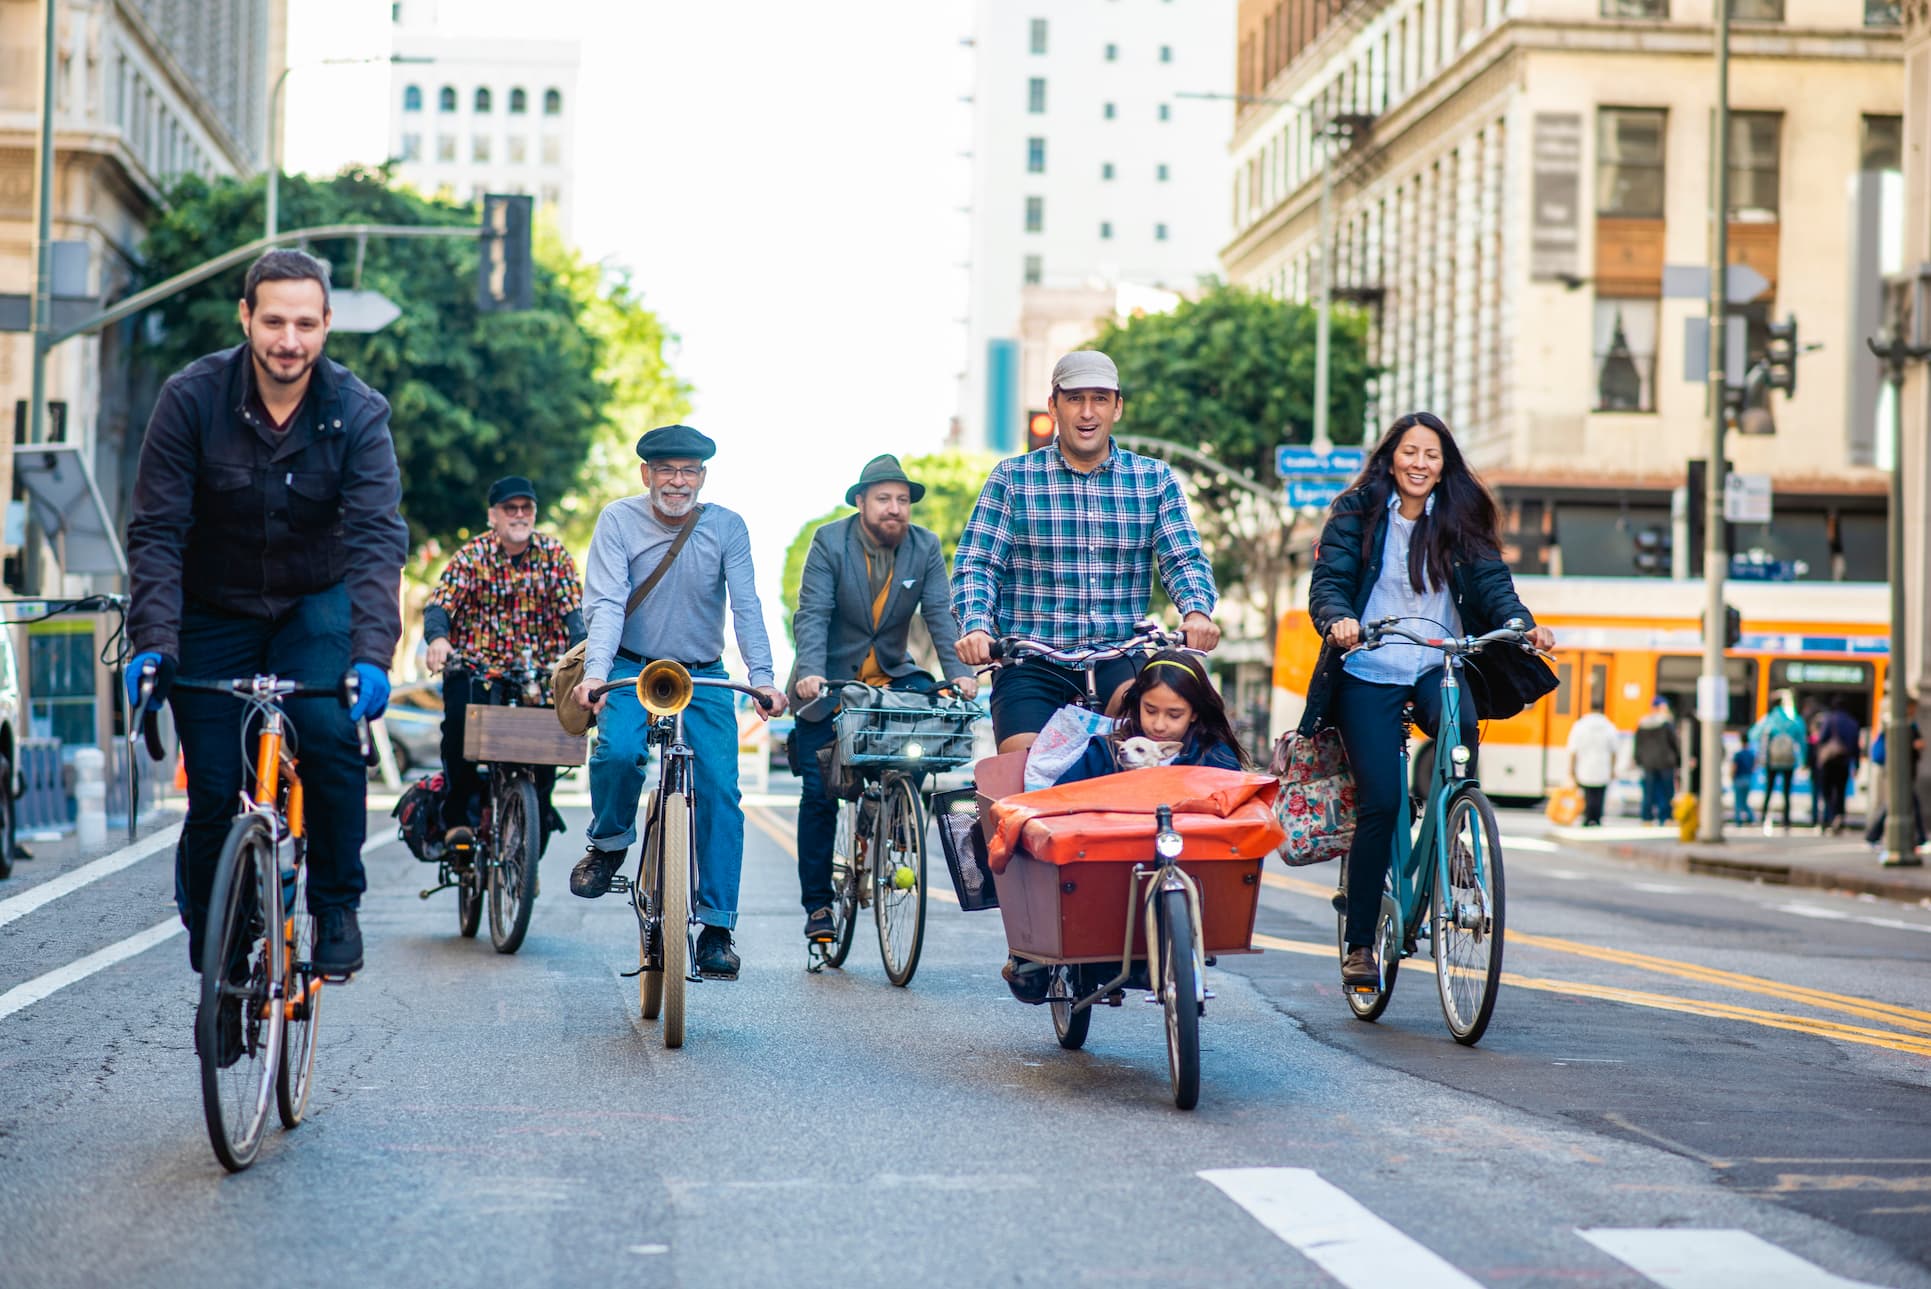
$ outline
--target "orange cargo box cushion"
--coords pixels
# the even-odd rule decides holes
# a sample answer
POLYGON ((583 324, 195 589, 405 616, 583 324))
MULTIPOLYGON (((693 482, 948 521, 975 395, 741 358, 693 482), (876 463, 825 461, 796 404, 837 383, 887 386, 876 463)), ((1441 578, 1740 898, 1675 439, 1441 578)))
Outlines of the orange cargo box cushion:
POLYGON ((994 873, 1003 872, 1016 847, 1050 864, 1150 858, 1156 807, 1165 804, 1173 808, 1176 828, 1184 839, 1183 859, 1259 858, 1278 847, 1285 837, 1274 816, 1273 803, 1280 783, 1273 777, 1200 766, 1164 766, 1130 771, 1000 798, 991 803, 993 815, 987 858, 994 873))

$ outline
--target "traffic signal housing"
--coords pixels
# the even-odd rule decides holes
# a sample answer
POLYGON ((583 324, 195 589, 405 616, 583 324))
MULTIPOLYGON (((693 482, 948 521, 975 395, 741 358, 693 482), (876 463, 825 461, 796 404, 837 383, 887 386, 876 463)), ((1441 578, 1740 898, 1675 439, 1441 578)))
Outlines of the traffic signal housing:
POLYGON ((482 198, 478 288, 478 310, 483 313, 532 309, 533 305, 532 232, 533 199, 530 195, 491 194, 482 198))
POLYGON ((1635 546, 1634 565, 1642 575, 1669 577, 1672 572, 1672 536, 1669 528, 1661 525, 1650 525, 1636 531, 1634 535, 1635 546))
POLYGON ((1782 323, 1769 323, 1767 329, 1768 336, 1763 357, 1768 369, 1767 382, 1770 388, 1780 390, 1788 397, 1794 397, 1797 383, 1797 360, 1799 352, 1798 323, 1793 313, 1782 323))
POLYGON ((1724 609, 1724 645, 1727 650, 1738 647, 1742 637, 1742 621, 1740 612, 1736 607, 1725 604, 1724 609))
POLYGON ((1055 426, 1053 418, 1046 410, 1034 410, 1027 415, 1027 450, 1035 450, 1051 445, 1055 435, 1055 426))

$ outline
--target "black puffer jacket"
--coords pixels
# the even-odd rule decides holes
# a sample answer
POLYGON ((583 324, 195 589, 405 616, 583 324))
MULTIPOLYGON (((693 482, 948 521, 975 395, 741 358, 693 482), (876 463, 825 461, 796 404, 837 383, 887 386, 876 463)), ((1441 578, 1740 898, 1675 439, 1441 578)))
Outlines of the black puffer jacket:
MULTIPOLYGON (((1327 631, 1338 619, 1361 618, 1381 570, 1388 518, 1387 498, 1371 489, 1345 494, 1337 500, 1319 538, 1309 594, 1309 614, 1323 641, 1300 730, 1307 735, 1320 727, 1342 668, 1343 653, 1327 642, 1327 631)), ((1450 588, 1465 634, 1480 634, 1497 628, 1514 618, 1533 628, 1535 619, 1517 596, 1509 569, 1498 555, 1451 564, 1450 588)), ((1512 717, 1545 692, 1531 676, 1518 675, 1514 657, 1529 662, 1546 674, 1547 668, 1520 651, 1495 649, 1468 663, 1469 687, 1481 720, 1512 717)))

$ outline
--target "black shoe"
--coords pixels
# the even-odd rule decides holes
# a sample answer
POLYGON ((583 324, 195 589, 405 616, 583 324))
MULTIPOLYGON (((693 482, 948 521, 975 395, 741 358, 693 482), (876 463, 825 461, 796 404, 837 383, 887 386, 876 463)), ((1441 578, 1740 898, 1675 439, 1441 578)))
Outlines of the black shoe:
POLYGON ((1372 947, 1360 946, 1348 950, 1341 967, 1342 981, 1345 988, 1356 990, 1379 991, 1381 981, 1377 958, 1372 947))
MULTIPOLYGON (((225 995, 221 998, 217 1020, 217 1067, 228 1069, 238 1062, 243 1054, 243 1035, 241 997, 225 995)), ((195 1030, 195 1051, 200 1056, 200 1012, 197 1006, 195 1030)))
POLYGON ((831 942, 836 938, 834 922, 831 908, 827 906, 812 911, 808 916, 804 930, 805 939, 815 942, 831 942))
POLYGON ((737 980, 741 964, 739 956, 733 951, 731 932, 725 928, 707 925, 700 934, 696 943, 694 965, 701 976, 708 979, 737 980))
POLYGON ((326 977, 346 977, 362 969, 364 964, 363 947, 356 910, 348 907, 330 907, 322 910, 318 917, 319 927, 311 961, 316 974, 326 977))
POLYGON ((1052 972, 1044 965, 1010 955, 1001 972, 1013 996, 1019 1001, 1032 1005, 1043 1004, 1046 1000, 1052 972))
POLYGON ((573 867, 570 879, 571 892, 580 897, 593 899, 603 897, 610 889, 612 879, 622 865, 628 849, 611 851, 590 847, 583 858, 573 867))

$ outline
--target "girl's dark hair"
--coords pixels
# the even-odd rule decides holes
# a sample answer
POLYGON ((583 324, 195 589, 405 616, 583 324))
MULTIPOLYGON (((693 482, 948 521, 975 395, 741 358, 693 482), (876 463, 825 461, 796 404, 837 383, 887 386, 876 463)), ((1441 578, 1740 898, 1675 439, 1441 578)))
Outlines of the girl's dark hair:
POLYGON ((1368 534, 1374 532, 1374 521, 1394 493, 1394 456, 1404 434, 1412 428, 1424 428, 1438 435, 1442 453, 1442 472, 1432 492, 1433 508, 1417 520, 1409 552, 1408 577, 1415 590, 1446 586, 1454 563, 1499 555, 1501 545, 1499 511, 1492 495, 1466 463, 1447 424, 1430 412, 1404 414, 1390 425, 1370 453, 1360 474, 1336 502, 1360 493, 1366 503, 1368 534))
POLYGON ((1194 722, 1191 732, 1201 751, 1218 743, 1232 749, 1244 768, 1249 762, 1230 724, 1221 695, 1213 685, 1197 655, 1185 649, 1169 649, 1155 653, 1138 674, 1123 697, 1124 710, 1121 727, 1112 736, 1117 740, 1144 735, 1139 722, 1140 699, 1157 685, 1170 688, 1193 708, 1194 722))

